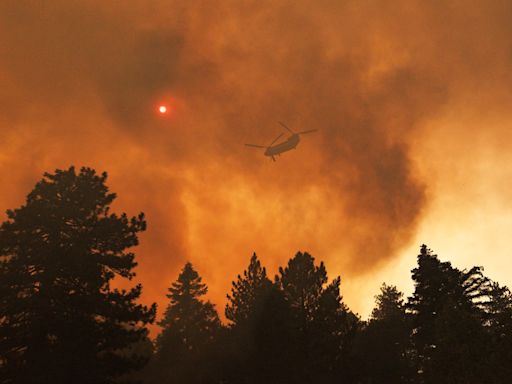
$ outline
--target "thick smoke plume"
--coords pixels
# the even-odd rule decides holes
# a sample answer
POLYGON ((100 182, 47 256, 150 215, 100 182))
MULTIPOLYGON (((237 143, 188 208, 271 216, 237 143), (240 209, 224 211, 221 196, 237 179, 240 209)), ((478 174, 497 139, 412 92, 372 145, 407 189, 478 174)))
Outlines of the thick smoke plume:
POLYGON ((349 277, 368 273, 391 261, 403 247, 408 246, 428 204, 427 180, 418 174, 412 158, 423 126, 435 120, 453 102, 477 91, 492 105, 495 94, 510 84, 512 10, 509 2, 331 1, 133 1, 120 3, 93 1, 0 1, 0 132, 3 145, 0 166, 4 186, 0 191, 0 203, 4 209, 16 207, 45 170, 85 165, 110 172, 109 186, 120 195, 116 206, 133 214, 145 211, 149 225, 139 250, 139 278, 145 285, 145 299, 164 303, 164 292, 186 260, 192 260, 209 285, 214 300, 221 305, 231 279, 246 266, 251 252, 256 251, 272 272, 301 248, 326 261, 330 271, 349 277), (286 153, 273 164, 256 149, 244 147, 243 143, 268 144, 282 131, 278 120, 299 131, 318 128, 318 132, 305 136, 296 151, 286 153), (170 105, 171 113, 167 117, 157 116, 156 107, 162 100, 170 105))

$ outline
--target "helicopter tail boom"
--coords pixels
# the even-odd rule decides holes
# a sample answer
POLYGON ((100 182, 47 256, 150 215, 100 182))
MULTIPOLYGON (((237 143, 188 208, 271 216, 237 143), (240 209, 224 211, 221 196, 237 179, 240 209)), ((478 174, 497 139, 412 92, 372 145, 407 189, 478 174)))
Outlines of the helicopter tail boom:
POLYGON ((249 147, 262 148, 267 148, 267 147, 259 145, 249 144, 244 144, 249 147))

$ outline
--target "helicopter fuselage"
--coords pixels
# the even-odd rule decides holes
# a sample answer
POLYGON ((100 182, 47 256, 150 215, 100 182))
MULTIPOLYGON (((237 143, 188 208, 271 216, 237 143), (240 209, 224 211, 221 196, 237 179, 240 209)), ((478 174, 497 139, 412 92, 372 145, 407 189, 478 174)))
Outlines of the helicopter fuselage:
POLYGON ((296 148, 300 141, 300 135, 309 133, 317 131, 317 129, 312 129, 304 131, 295 132, 288 127, 283 123, 279 122, 282 126, 288 130, 291 134, 285 141, 275 144, 283 135, 283 133, 281 133, 272 141, 270 145, 266 146, 246 143, 245 145, 250 147, 263 148, 265 149, 264 156, 271 157, 274 162, 275 160, 275 156, 287 151, 291 150, 296 148))
POLYGON ((274 156, 279 155, 284 152, 288 151, 292 149, 295 149, 298 144, 300 140, 300 138, 298 134, 293 134, 285 141, 277 144, 267 148, 264 153, 265 156, 269 156, 270 158, 271 156, 274 161, 274 156))

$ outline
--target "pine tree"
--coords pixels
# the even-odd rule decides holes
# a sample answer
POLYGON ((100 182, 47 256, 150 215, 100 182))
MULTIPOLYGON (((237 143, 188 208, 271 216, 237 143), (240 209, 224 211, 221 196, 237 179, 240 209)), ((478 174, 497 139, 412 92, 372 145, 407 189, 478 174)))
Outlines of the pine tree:
POLYGON ((182 270, 176 282, 172 283, 167 296, 170 300, 162 319, 158 324, 163 328, 156 341, 157 349, 156 359, 158 365, 155 369, 161 371, 161 377, 168 378, 169 382, 203 383, 212 378, 208 372, 207 361, 214 346, 215 339, 221 327, 220 321, 213 304, 200 298, 208 291, 206 284, 202 283, 202 279, 194 269, 192 263, 187 262, 182 270))
POLYGON ((390 285, 386 285, 385 283, 381 285, 380 294, 375 297, 376 301, 376 307, 372 311, 371 320, 376 321, 383 321, 399 319, 403 319, 405 316, 405 305, 403 297, 403 293, 398 290, 396 286, 390 285))
POLYGON ((280 276, 276 276, 276 281, 284 292, 286 299, 296 316, 300 327, 304 327, 313 320, 318 309, 321 295, 323 291, 324 286, 327 282, 327 272, 322 261, 318 267, 314 263, 314 258, 306 252, 304 253, 298 252, 295 257, 289 260, 288 264, 285 268, 279 267, 280 276))
POLYGON ((261 266, 256 254, 252 255, 248 268, 232 284, 231 295, 228 295, 228 303, 226 307, 226 318, 231 321, 229 336, 225 344, 229 346, 229 365, 226 369, 228 382, 261 383, 283 382, 286 378, 284 368, 288 363, 286 349, 289 342, 288 328, 289 318, 288 306, 284 299, 282 292, 268 279, 265 268, 261 266), (260 370, 256 367, 266 367, 260 370))
POLYGON ((512 376, 512 366, 510 363, 512 360, 512 294, 506 286, 502 286, 494 282, 491 286, 486 310, 487 316, 487 327, 490 335, 491 345, 488 351, 492 375, 492 380, 490 377, 488 382, 499 383, 505 383, 509 381, 512 376))
POLYGON ((412 375, 412 368, 409 360, 411 324, 407 313, 402 293, 394 286, 383 284, 379 295, 376 296, 376 306, 373 310, 370 319, 356 338, 354 354, 356 355, 361 370, 360 375, 365 382, 405 383, 410 382, 412 375))
POLYGON ((412 271, 415 284, 415 291, 408 304, 413 314, 414 344, 418 359, 418 369, 424 383, 477 383, 484 382, 489 373, 484 352, 488 346, 488 341, 484 327, 485 318, 483 310, 485 303, 481 300, 488 295, 489 282, 482 274, 481 268, 475 267, 468 271, 461 271, 452 267, 449 262, 441 262, 424 244, 418 256, 418 267, 412 271))
POLYGON ((147 330, 144 325, 154 320, 155 307, 148 308, 136 303, 141 293, 140 284, 128 290, 112 289, 111 284, 113 277, 131 279, 134 275, 135 255, 127 250, 138 244, 137 234, 147 228, 143 214, 129 219, 125 214, 117 215, 110 212, 109 207, 117 195, 108 192, 106 172, 98 176, 93 169, 83 168, 77 174, 72 166, 67 170, 58 170, 53 174, 46 173, 28 196, 24 205, 17 209, 7 211, 8 219, 0 227, 0 352, 0 373, 5 383, 112 383, 116 378, 144 364, 141 358, 122 352, 132 345, 146 340, 147 330))
POLYGON ((228 301, 225 311, 226 318, 235 326, 251 320, 258 316, 256 312, 261 310, 264 301, 268 295, 273 283, 268 279, 265 268, 261 266, 260 262, 255 253, 251 257, 248 269, 243 272, 243 276, 238 274, 237 281, 232 282, 232 289, 231 295, 227 295, 228 301))
POLYGON ((331 382, 338 373, 347 363, 346 359, 353 335, 358 325, 358 319, 344 305, 339 291, 340 283, 339 277, 328 284, 327 273, 323 262, 316 266, 313 257, 307 253, 298 252, 294 258, 290 259, 287 266, 279 269, 280 275, 276 277, 276 282, 281 289, 292 313, 292 319, 290 326, 293 337, 293 342, 290 347, 294 362, 291 366, 290 374, 294 377, 292 381, 308 383, 331 382))

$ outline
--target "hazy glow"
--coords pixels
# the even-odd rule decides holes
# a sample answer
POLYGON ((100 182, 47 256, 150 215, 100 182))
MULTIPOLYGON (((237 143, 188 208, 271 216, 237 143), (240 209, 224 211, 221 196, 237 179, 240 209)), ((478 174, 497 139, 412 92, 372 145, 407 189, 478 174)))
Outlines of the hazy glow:
POLYGON ((158 109, 161 114, 163 114, 167 113, 168 110, 166 106, 162 105, 158 107, 158 109))
POLYGON ((411 291, 410 275, 420 243, 425 243, 460 268, 483 264, 491 277, 511 285, 507 227, 512 226, 512 112, 512 77, 510 57, 512 42, 512 5, 508 2, 454 0, 447 2, 358 0, 313 2, 303 0, 219 1, 157 0, 151 3, 138 0, 113 5, 109 2, 41 2, 27 1, 0 1, 0 174, 4 182, 0 192, 1 209, 16 208, 46 170, 85 165, 109 172, 109 185, 119 196, 114 209, 146 213, 149 227, 136 251, 139 264, 137 277, 144 285, 144 300, 166 305, 165 292, 186 260, 192 260, 210 288, 210 296, 222 310, 231 280, 244 269, 255 250, 272 275, 299 249, 325 261, 331 276, 341 273, 343 295, 351 308, 366 316, 383 281, 411 291), (299 131, 319 129, 274 163, 243 143, 268 143, 282 131, 278 120, 299 131), (163 116, 172 112, 172 130, 163 116))

